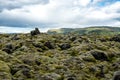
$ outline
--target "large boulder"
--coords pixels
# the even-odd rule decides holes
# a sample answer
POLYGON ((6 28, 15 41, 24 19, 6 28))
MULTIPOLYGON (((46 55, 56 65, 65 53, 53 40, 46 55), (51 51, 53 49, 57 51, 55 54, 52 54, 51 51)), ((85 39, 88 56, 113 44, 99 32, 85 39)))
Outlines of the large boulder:
POLYGON ((89 52, 93 55, 92 56, 97 60, 106 61, 108 60, 108 57, 106 53, 102 51, 98 50, 93 50, 89 52))
POLYGON ((31 36, 37 35, 41 33, 40 32, 38 28, 35 28, 35 30, 33 30, 30 32, 31 36))

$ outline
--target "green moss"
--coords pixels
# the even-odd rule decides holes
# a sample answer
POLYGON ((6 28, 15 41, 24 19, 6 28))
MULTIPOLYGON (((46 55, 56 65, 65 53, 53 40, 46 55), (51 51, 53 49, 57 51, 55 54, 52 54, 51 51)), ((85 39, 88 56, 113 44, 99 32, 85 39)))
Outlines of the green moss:
POLYGON ((11 79, 10 68, 9 67, 5 62, 1 61, 0 62, 0 80, 13 80, 11 79))
POLYGON ((10 69, 6 63, 2 61, 0 61, 0 71, 3 72, 1 71, 6 72, 10 72, 10 69))

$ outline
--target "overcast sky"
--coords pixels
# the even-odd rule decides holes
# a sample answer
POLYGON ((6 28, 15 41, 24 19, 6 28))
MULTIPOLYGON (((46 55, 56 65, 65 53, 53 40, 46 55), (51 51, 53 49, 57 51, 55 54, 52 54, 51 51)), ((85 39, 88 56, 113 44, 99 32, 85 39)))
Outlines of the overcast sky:
POLYGON ((92 26, 116 26, 120 27, 120 0, 0 0, 0 32, 27 32, 29 31, 35 27, 40 27, 38 28, 42 31, 46 31, 47 29, 56 28, 76 28, 92 26))

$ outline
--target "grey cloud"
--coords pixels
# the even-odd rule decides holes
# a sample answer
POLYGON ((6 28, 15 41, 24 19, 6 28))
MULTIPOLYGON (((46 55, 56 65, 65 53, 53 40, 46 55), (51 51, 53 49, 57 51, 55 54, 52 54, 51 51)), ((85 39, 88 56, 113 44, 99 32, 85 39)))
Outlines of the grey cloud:
POLYGON ((0 17, 0 26, 4 26, 17 27, 23 28, 27 27, 25 28, 30 27, 35 27, 36 26, 41 28, 50 27, 54 27, 58 24, 54 23, 52 23, 46 22, 47 23, 40 22, 36 22, 27 20, 23 18, 12 18, 8 16, 3 16, 5 15, 1 16, 0 17))
POLYGON ((120 21, 120 17, 116 17, 118 18, 113 18, 113 20, 115 20, 120 21))
POLYGON ((6 26, 19 27, 25 27, 26 25, 25 26, 26 22, 23 20, 19 20, 15 19, 17 20, 5 19, 0 19, 0 26, 6 26))
POLYGON ((120 9, 115 12, 120 13, 120 9))
POLYGON ((40 4, 44 4, 42 5, 49 3, 49 0, 0 0, 0 11, 2 11, 4 9, 9 9, 10 10, 15 8, 19 8, 23 6, 31 5, 40 4))

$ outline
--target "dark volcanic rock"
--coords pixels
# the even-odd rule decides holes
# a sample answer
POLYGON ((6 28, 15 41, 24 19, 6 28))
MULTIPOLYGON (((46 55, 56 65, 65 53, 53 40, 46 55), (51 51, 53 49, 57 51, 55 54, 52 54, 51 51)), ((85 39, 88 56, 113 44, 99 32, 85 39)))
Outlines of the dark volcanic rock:
POLYGON ((100 66, 98 66, 100 70, 100 73, 96 76, 105 77, 104 70, 104 66, 102 65, 100 66))
POLYGON ((6 52, 9 54, 13 53, 12 52, 12 50, 5 48, 2 50, 6 52))
POLYGON ((107 61, 108 59, 108 57, 105 52, 98 50, 94 50, 90 51, 90 52, 95 59, 98 60, 107 61))
POLYGON ((70 77, 66 80, 75 80, 75 78, 74 77, 70 77))
POLYGON ((77 80, 76 76, 73 74, 67 74, 63 77, 65 77, 65 80, 77 80))
POLYGON ((113 41, 120 42, 120 34, 116 35, 114 37, 110 38, 110 41, 113 41))
POLYGON ((112 64, 112 68, 116 69, 120 68, 120 62, 116 62, 112 64))
POLYGON ((114 80, 120 80, 120 71, 116 71, 114 74, 113 79, 114 80))
POLYGON ((47 41, 47 43, 46 41, 44 45, 48 47, 50 49, 54 49, 55 47, 53 43, 49 41, 47 41))
POLYGON ((75 35, 74 37, 71 37, 70 39, 71 41, 75 41, 76 39, 75 35))
POLYGON ((72 46, 70 44, 66 43, 63 44, 59 46, 62 50, 64 50, 68 49, 72 46))
POLYGON ((27 78, 31 78, 30 70, 26 68, 22 70, 23 76, 24 74, 27 78))
POLYGON ((4 46, 6 47, 4 48, 13 49, 13 45, 10 43, 9 43, 4 46))
POLYGON ((42 48, 43 46, 43 44, 38 42, 34 42, 33 45, 34 46, 38 48, 42 48))
POLYGON ((4 48, 2 50, 10 54, 11 53, 13 52, 14 48, 14 47, 12 43, 7 43, 9 44, 6 44, 4 48))
POLYGON ((35 28, 35 30, 33 30, 29 33, 31 33, 31 37, 32 36, 40 34, 40 32, 38 28, 35 28))

